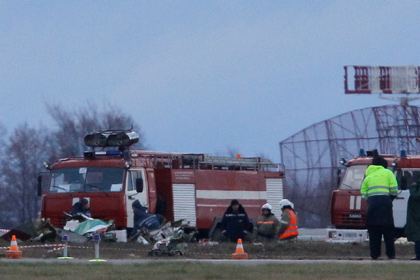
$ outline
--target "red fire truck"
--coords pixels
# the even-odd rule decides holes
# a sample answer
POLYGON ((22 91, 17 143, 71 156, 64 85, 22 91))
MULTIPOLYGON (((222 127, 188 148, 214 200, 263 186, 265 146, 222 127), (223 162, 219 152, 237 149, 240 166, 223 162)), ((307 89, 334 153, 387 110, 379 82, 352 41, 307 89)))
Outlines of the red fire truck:
MULTIPOLYGON (((238 199, 251 218, 257 218, 261 211, 261 206, 267 202, 273 205, 273 212, 279 216, 281 212, 278 203, 283 197, 284 185, 284 174, 281 167, 268 160, 257 157, 248 158, 238 157, 234 158, 211 156, 204 154, 190 154, 157 152, 140 150, 130 150, 129 146, 138 141, 138 135, 131 131, 107 131, 89 134, 85 138, 85 145, 92 147, 92 151, 85 152, 83 157, 65 158, 51 165, 47 165, 49 172, 49 181, 48 188, 42 197, 41 217, 49 218, 54 226, 62 228, 67 220, 64 212, 69 212, 73 205, 84 197, 89 201, 92 217, 108 221, 113 220, 118 229, 133 228, 133 212, 131 204, 137 199, 152 213, 162 214, 169 221, 184 219, 191 228, 205 232, 216 227, 215 218, 221 218, 232 199, 238 199)), ((39 192, 41 192, 42 179, 39 179, 39 192)))
MULTIPOLYGON (((332 192, 331 216, 332 224, 338 229, 365 229, 366 213, 366 201, 361 198, 360 188, 367 168, 372 162, 372 155, 366 155, 362 149, 360 155, 348 161, 341 159, 341 163, 346 167, 344 175, 341 180, 338 189, 332 192)), ((408 186, 417 182, 420 172, 420 155, 406 155, 406 151, 401 151, 400 156, 394 155, 380 155, 388 161, 388 168, 392 170, 396 176, 399 186, 398 196, 393 202, 394 225, 397 231, 401 235, 406 222, 407 203, 409 195, 408 186)))

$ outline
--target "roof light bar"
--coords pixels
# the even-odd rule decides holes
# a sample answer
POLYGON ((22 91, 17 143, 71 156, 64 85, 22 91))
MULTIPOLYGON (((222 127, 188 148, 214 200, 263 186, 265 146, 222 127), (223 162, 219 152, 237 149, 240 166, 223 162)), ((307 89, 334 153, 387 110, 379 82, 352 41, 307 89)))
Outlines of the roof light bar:
POLYGON ((85 136, 84 141, 86 146, 93 147, 127 147, 138 142, 140 136, 136 132, 130 131, 125 132, 121 131, 109 131, 105 132, 97 132, 91 133, 85 136))
POLYGON ((119 146, 117 147, 125 146, 129 146, 133 144, 138 142, 139 138, 138 134, 134 132, 119 132, 121 133, 111 134, 108 138, 106 143, 110 146, 119 146))
POLYGON ((87 146, 94 147, 106 147, 107 145, 107 140, 108 134, 97 133, 96 131, 96 133, 92 133, 85 136, 84 141, 87 146))

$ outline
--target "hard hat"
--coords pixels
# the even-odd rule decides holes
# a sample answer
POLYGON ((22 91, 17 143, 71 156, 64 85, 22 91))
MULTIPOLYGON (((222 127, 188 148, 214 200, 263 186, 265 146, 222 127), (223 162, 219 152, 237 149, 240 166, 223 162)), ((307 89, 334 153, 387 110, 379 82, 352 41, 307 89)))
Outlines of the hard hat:
POLYGON ((267 203, 263 205, 262 208, 263 209, 267 209, 271 211, 272 210, 272 206, 269 204, 267 203))
POLYGON ((283 199, 279 202, 280 206, 280 209, 282 209, 287 206, 291 207, 293 210, 294 206, 292 202, 291 202, 287 199, 283 199))

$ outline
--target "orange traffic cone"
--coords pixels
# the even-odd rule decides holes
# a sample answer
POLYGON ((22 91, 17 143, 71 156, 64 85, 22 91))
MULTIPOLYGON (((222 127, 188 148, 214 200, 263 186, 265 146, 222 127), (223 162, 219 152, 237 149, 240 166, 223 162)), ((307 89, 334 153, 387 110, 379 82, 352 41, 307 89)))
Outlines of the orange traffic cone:
POLYGON ((240 237, 237 242, 237 244, 236 248, 235 253, 232 254, 232 258, 235 259, 247 259, 249 258, 247 253, 245 253, 243 247, 242 240, 240 237))
POLYGON ((9 248, 10 249, 6 251, 6 258, 9 258, 18 259, 22 258, 22 253, 19 249, 17 244, 16 237, 14 234, 12 237, 11 244, 9 248))

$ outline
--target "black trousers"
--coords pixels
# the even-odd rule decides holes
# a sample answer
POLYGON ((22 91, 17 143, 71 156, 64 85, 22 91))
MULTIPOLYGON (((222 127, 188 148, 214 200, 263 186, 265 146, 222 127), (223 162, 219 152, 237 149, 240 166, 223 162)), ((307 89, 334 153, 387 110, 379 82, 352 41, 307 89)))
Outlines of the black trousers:
POLYGON ((417 259, 420 259, 420 241, 415 241, 414 250, 415 248, 415 255, 417 259))
POLYGON ((395 257, 394 235, 393 233, 394 227, 391 225, 369 225, 368 230, 370 246, 370 255, 372 259, 377 259, 381 254, 381 244, 382 237, 383 235, 386 249, 386 254, 389 258, 394 259, 395 257))

